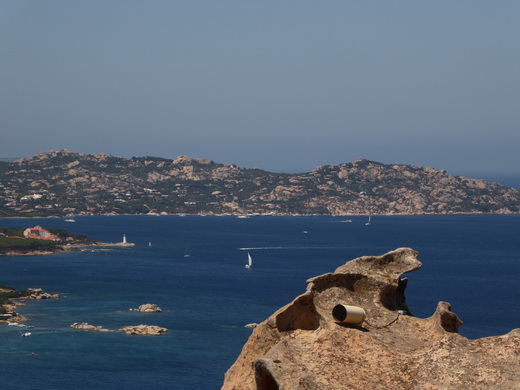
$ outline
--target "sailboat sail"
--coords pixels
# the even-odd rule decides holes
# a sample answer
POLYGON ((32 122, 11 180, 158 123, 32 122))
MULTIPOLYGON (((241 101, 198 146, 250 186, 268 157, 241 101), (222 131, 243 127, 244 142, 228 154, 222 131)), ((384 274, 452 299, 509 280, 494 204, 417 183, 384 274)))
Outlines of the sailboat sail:
POLYGON ((248 264, 245 265, 246 268, 251 268, 252 266, 252 258, 249 252, 248 253, 248 264))

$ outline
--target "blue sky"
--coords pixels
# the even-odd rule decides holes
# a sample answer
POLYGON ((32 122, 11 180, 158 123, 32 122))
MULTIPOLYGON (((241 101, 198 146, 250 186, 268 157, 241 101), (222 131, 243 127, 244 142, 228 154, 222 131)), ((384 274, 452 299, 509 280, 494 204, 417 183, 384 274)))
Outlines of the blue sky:
POLYGON ((430 166, 457 174, 520 174, 520 143, 520 2, 514 1, 310 1, 208 1, 204 0, 172 1, 48 0, 44 1, 0 0, 0 130, 0 157, 24 157, 43 151, 63 148, 84 153, 106 153, 125 157, 150 155, 171 158, 182 155, 281 172, 304 172, 320 165, 349 162, 361 157, 381 162, 430 166))

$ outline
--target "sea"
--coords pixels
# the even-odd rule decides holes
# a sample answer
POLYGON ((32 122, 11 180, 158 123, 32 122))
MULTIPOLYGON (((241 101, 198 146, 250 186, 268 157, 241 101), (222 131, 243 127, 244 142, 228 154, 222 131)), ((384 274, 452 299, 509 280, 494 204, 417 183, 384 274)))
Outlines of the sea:
POLYGON ((42 256, 0 257, 0 283, 17 289, 38 288, 62 295, 61 299, 32 301, 18 309, 29 321, 31 337, 21 337, 19 328, 0 324, 0 389, 220 389, 225 372, 233 364, 252 331, 244 325, 258 323, 305 291, 308 278, 333 271, 351 259, 366 255, 380 255, 400 247, 410 247, 420 252, 421 270, 408 274, 407 301, 413 315, 423 318, 433 315, 439 301, 447 301, 465 324, 459 329, 462 335, 471 339, 504 334, 520 326, 520 215, 429 215, 425 216, 373 216, 369 226, 365 216, 339 217, 305 217, 253 216, 249 218, 206 216, 108 216, 76 217, 74 224, 61 219, 1 219, 0 225, 14 227, 41 226, 64 228, 104 242, 121 242, 124 234, 134 246, 42 256), (141 324, 157 325, 169 329, 168 334, 152 337, 129 336, 121 332, 105 333, 80 331, 68 327, 77 321, 112 329, 141 324), (158 304, 163 313, 145 314, 128 310, 147 303, 158 304), (252 269, 245 268, 249 252, 253 260, 252 269))

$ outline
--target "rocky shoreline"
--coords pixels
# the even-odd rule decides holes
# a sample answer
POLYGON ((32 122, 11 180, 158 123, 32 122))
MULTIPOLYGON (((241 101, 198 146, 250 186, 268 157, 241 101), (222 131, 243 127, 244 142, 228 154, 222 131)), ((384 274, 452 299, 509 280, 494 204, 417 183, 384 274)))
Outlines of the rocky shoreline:
POLYGON ((95 251, 112 250, 108 248, 115 247, 132 247, 136 245, 133 243, 114 243, 96 242, 85 244, 69 244, 61 246, 54 250, 48 251, 37 250, 33 251, 21 251, 13 250, 0 253, 0 256, 41 256, 84 251, 86 252, 95 251))
MULTIPOLYGON (((14 326, 25 327, 22 323, 29 320, 15 311, 17 307, 25 305, 27 301, 34 300, 57 299, 61 298, 59 294, 52 294, 44 292, 41 288, 31 288, 21 291, 17 291, 11 288, 4 287, 0 287, 0 294, 20 295, 14 298, 10 298, 0 301, 0 324, 3 323, 14 326)), ((117 330, 129 335, 146 336, 157 336, 168 333, 168 329, 159 326, 142 324, 138 325, 132 325, 123 327, 117 330)), ((80 323, 76 322, 70 325, 70 328, 86 331, 107 332, 116 332, 116 330, 108 329, 101 326, 92 325, 86 322, 80 323)), ((141 313, 161 313, 162 309, 154 304, 144 304, 135 309, 128 310, 141 313)))
POLYGON ((15 297, 2 298, 4 299, 0 303, 0 323, 17 322, 15 323, 26 322, 27 318, 21 315, 16 312, 17 307, 25 305, 26 301, 35 300, 59 299, 60 295, 56 293, 52 294, 45 292, 40 288, 30 288, 20 291, 13 289, 3 287, 5 288, 0 288, 0 294, 15 295, 15 297))
MULTIPOLYGON (((343 212, 331 214, 325 213, 307 213, 285 212, 247 213, 239 212, 233 213, 227 212, 223 213, 211 212, 187 213, 168 213, 164 212, 158 213, 137 213, 127 214, 105 213, 82 213, 77 215, 83 217, 111 217, 134 216, 151 216, 149 217, 172 216, 187 217, 192 216, 209 217, 207 216, 224 217, 315 217, 325 216, 334 217, 367 217, 369 214, 373 216, 398 216, 437 215, 518 215, 520 212, 514 211, 501 210, 494 212, 479 212, 475 211, 467 212, 460 211, 452 212, 374 212, 367 213, 362 211, 358 212, 343 212)), ((37 220, 42 219, 64 219, 60 216, 28 216, 22 218, 29 220, 33 219, 37 220)), ((0 219, 16 219, 21 217, 2 216, 0 219)))

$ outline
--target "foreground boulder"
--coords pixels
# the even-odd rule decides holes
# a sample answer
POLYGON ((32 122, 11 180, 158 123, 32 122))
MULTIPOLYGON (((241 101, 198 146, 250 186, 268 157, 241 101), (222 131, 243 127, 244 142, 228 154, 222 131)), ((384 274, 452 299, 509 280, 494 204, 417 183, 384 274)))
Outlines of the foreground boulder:
POLYGON ((160 326, 146 325, 138 325, 134 326, 127 326, 120 329, 122 331, 127 334, 133 335, 146 336, 154 336, 161 335, 168 332, 167 328, 158 327, 160 326))
POLYGON ((520 382, 520 329, 514 329, 508 335, 471 340, 457 334, 462 322, 447 303, 441 301, 432 317, 423 320, 412 316, 406 304, 404 292, 407 282, 400 275, 419 269, 422 264, 417 260, 418 252, 408 248, 402 248, 379 256, 367 256, 355 259, 340 267, 333 273, 323 275, 307 280, 307 291, 256 327, 236 361, 225 375, 223 390, 328 389, 514 389, 520 382), (332 309, 340 303, 364 308, 366 320, 359 324, 338 324, 332 315, 332 309))

